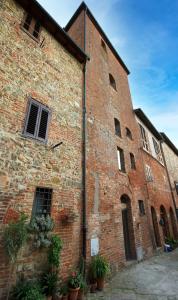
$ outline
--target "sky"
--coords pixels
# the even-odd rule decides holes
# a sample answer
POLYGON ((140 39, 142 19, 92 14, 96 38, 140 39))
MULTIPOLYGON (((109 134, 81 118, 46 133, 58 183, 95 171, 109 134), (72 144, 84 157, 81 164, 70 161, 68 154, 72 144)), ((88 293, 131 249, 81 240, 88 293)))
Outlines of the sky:
MULTIPOLYGON (((159 131, 164 132, 178 148, 178 0, 121 0, 85 0, 86 3, 130 71, 129 80, 134 109, 140 107, 159 131)), ((81 0, 37 0, 63 28, 64 27, 80 4, 81 0)))

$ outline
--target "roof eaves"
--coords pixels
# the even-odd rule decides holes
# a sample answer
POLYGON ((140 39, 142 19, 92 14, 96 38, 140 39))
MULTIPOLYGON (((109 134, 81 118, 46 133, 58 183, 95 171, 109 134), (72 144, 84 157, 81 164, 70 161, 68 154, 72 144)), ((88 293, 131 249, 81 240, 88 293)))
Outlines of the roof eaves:
POLYGON ((88 58, 87 54, 75 43, 72 39, 62 28, 36 0, 29 0, 31 1, 25 0, 16 0, 17 3, 21 5, 24 9, 30 13, 33 13, 34 16, 39 19, 44 27, 70 52, 77 60, 81 63, 85 62, 88 58))
POLYGON ((111 43, 109 39, 97 21, 88 7, 85 3, 86 2, 82 2, 81 4, 76 11, 69 21, 65 27, 64 28, 67 32, 77 18, 82 10, 86 10, 86 11, 92 22, 93 22, 100 33, 111 50, 122 66, 128 75, 130 74, 130 72, 125 64, 119 55, 116 50, 111 43))
POLYGON ((172 149, 174 153, 178 156, 178 150, 174 144, 172 142, 167 136, 165 133, 162 132, 160 133, 162 137, 164 142, 172 149))
POLYGON ((151 122, 145 114, 139 107, 138 109, 134 109, 134 111, 137 116, 143 123, 152 133, 160 142, 162 140, 162 136, 161 135, 151 122))

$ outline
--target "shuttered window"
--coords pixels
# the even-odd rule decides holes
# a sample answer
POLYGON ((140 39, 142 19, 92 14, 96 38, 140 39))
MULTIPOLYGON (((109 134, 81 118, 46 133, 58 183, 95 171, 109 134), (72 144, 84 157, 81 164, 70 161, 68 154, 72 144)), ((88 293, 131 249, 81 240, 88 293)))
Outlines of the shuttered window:
POLYGON ((28 104, 28 108, 25 125, 24 134, 26 136, 27 136, 46 142, 47 140, 48 127, 50 114, 50 110, 45 106, 42 104, 31 98, 30 97, 28 104))
POLYGON ((27 14, 24 21, 22 25, 22 28, 26 30, 25 31, 36 39, 37 39, 38 41, 39 37, 41 26, 39 21, 35 19, 29 14, 27 14))

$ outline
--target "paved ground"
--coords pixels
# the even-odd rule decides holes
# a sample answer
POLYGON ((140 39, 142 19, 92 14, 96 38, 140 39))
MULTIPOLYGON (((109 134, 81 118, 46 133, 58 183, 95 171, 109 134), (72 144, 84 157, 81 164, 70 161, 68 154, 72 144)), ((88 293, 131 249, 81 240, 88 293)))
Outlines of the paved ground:
POLYGON ((90 294, 86 300, 178 300, 178 249, 172 251, 174 252, 161 254, 143 262, 132 266, 117 274, 106 288, 104 292, 98 292, 95 294, 90 294))

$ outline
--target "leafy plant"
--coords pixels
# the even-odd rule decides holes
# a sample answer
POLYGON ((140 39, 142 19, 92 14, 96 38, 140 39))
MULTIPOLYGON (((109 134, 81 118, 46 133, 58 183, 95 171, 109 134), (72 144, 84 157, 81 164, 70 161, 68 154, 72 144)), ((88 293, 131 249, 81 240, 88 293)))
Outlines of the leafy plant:
POLYGON ((40 286, 37 282, 32 281, 28 281, 24 279, 20 279, 22 280, 19 280, 14 288, 13 287, 12 294, 12 299, 17 300, 43 300, 45 299, 42 293, 40 286))
POLYGON ((57 235, 52 235, 51 239, 51 243, 48 254, 48 260, 50 265, 57 267, 59 267, 60 261, 60 253, 62 249, 62 242, 61 238, 57 235))
POLYGON ((75 289, 80 287, 80 285, 82 277, 80 273, 78 272, 73 272, 69 278, 68 283, 69 287, 75 289))
POLYGON ((106 259, 103 257, 99 255, 97 255, 92 258, 91 267, 90 269, 92 274, 93 279, 99 278, 103 278, 110 272, 110 268, 108 263, 106 259))
POLYGON ((58 276, 56 272, 48 272, 43 275, 41 283, 42 283, 42 289, 44 293, 48 296, 49 296, 53 295, 57 288, 57 286, 58 276))
POLYGON ((67 284, 64 284, 61 286, 60 293, 62 296, 66 296, 68 293, 68 288, 67 284))
POLYGON ((176 240, 172 237, 166 237, 165 240, 166 244, 169 244, 173 249, 178 243, 178 241, 176 240))
POLYGON ((7 227, 5 229, 3 237, 4 247, 9 257, 11 262, 13 262, 16 260, 17 256, 18 253, 20 249, 25 243, 27 239, 28 235, 26 220, 27 222, 27 216, 23 213, 22 213, 17 221, 9 223, 7 227))
POLYGON ((29 232, 33 233, 35 235, 35 239, 34 246, 37 248, 45 247, 49 247, 51 244, 50 235, 50 231, 52 231, 54 227, 54 222, 52 218, 48 215, 47 216, 41 215, 43 216, 37 216, 32 219, 28 227, 29 232))

